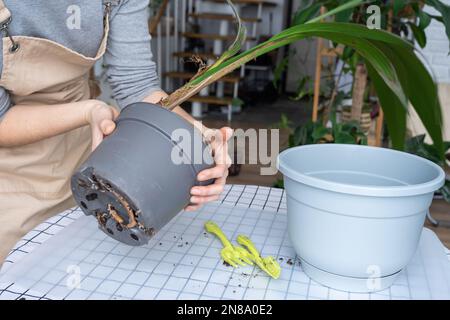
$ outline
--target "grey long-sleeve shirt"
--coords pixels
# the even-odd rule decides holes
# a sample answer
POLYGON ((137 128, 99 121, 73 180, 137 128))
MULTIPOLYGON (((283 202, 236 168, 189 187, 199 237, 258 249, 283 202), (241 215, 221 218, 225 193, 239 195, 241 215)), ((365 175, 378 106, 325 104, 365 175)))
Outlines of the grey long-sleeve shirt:
MULTIPOLYGON (((113 5, 110 20, 110 31, 107 48, 104 58, 104 62, 107 67, 108 80, 113 91, 113 96, 121 107, 141 100, 153 91, 160 90, 158 77, 151 50, 150 37, 148 30, 148 6, 149 0, 112 0, 113 5)), ((12 36, 19 35, 36 37, 52 40, 86 56, 94 57, 98 51, 103 35, 103 22, 104 8, 103 4, 107 0, 4 0, 5 5, 12 13, 12 22, 9 29, 12 36)), ((12 105, 9 94, 4 88, 0 87, 0 119, 12 105)), ((2 70, 2 58, 0 54, 0 70, 2 70)), ((0 53, 2 49, 2 44, 0 40, 0 53)))

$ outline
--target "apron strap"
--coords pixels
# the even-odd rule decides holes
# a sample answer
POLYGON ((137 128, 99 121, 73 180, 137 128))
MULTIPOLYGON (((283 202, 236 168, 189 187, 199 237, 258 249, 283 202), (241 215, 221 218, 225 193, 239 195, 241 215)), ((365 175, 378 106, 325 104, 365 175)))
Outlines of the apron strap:
POLYGON ((10 40, 12 45, 11 46, 9 50, 12 54, 19 50, 20 46, 13 38, 9 32, 8 28, 11 22, 12 16, 11 17, 11 12, 9 10, 5 5, 3 0, 0 0, 0 31, 5 33, 5 34, 10 40))
MULTIPOLYGON (((105 8, 105 16, 110 14, 111 13, 112 7, 117 6, 120 4, 121 0, 104 0, 102 1, 105 8)), ((3 0, 0 0, 1 1, 3 0)))
POLYGON ((11 13, 7 7, 5 5, 3 0, 0 0, 0 24, 5 22, 9 20, 11 17, 11 13))

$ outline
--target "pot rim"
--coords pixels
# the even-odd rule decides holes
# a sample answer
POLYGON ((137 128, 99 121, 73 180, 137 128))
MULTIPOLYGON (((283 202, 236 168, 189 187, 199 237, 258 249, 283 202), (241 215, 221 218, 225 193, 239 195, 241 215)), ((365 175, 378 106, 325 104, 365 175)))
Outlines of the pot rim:
POLYGON ((445 172, 440 166, 424 158, 408 153, 390 149, 368 146, 341 144, 317 144, 315 145, 308 145, 290 148, 279 154, 277 160, 277 169, 281 171, 283 175, 295 181, 312 187, 329 191, 354 195, 381 197, 400 197, 420 195, 434 192, 443 186, 445 181, 445 172), (303 149, 336 148, 336 147, 349 149, 362 148, 374 150, 375 148, 379 152, 391 153, 411 158, 424 164, 436 170, 436 177, 429 181, 417 184, 401 186, 375 186, 357 185, 338 182, 334 182, 315 177, 296 171, 285 163, 284 159, 291 153, 303 149))

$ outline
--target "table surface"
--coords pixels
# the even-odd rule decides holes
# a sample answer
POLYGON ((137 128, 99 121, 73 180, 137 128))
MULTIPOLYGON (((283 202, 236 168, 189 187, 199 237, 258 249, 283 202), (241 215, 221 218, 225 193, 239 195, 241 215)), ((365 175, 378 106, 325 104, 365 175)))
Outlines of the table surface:
MULTIPOLYGON (((221 205, 229 206, 237 208, 241 208, 257 210, 264 210, 284 214, 286 213, 286 196, 284 190, 280 189, 265 187, 245 185, 227 185, 224 192, 218 202, 221 205)), ((48 240, 83 215, 79 208, 74 208, 56 216, 43 223, 29 233, 20 241, 17 244, 8 257, 2 269, 2 273, 8 272, 9 268, 14 268, 14 264, 19 261, 43 243, 48 240)), ((44 296, 34 294, 26 290, 22 290, 14 286, 14 283, 0 283, 0 299, 48 299, 52 297, 44 296)), ((450 260, 450 252, 448 249, 446 252, 450 260)), ((331 288, 328 297, 330 298, 331 288)))

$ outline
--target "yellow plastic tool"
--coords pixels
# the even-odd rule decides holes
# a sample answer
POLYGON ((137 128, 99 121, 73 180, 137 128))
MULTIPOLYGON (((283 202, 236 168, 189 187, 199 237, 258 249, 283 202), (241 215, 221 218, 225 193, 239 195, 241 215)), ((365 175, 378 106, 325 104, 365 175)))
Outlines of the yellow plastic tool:
POLYGON ((244 264, 254 265, 251 259, 251 255, 248 251, 241 247, 237 246, 233 246, 226 236, 222 231, 217 224, 211 221, 205 222, 205 228, 208 232, 213 234, 217 236, 221 241, 224 247, 221 251, 221 256, 224 261, 234 267, 238 267, 238 265, 246 265, 244 264))
POLYGON ((259 252, 256 248, 252 241, 247 237, 243 235, 239 235, 237 238, 237 242, 241 245, 245 247, 251 255, 251 258, 256 264, 259 267, 274 279, 278 279, 281 273, 281 268, 277 261, 271 256, 266 257, 262 258, 259 252))

